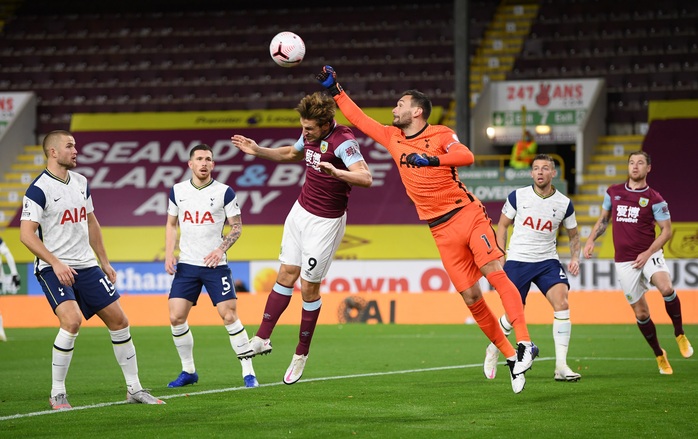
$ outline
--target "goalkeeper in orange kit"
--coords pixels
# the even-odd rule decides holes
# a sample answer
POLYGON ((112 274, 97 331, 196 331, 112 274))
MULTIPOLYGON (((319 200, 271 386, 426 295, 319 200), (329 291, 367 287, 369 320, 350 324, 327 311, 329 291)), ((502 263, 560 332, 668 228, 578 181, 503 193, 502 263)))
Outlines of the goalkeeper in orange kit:
POLYGON ((395 161, 407 193, 415 205, 420 219, 428 223, 449 278, 461 295, 480 328, 505 356, 510 370, 513 392, 520 393, 525 385, 525 372, 531 368, 533 360, 538 354, 538 349, 531 341, 525 321, 522 302, 517 289, 504 272, 500 261, 505 253, 498 247, 491 221, 481 203, 458 178, 457 167, 474 163, 474 154, 457 137, 454 131, 442 125, 431 125, 427 122, 432 108, 431 101, 422 93, 416 90, 404 91, 392 112, 393 118, 392 126, 383 125, 369 117, 353 102, 336 81, 336 74, 331 66, 325 66, 316 78, 330 93, 347 119, 360 130, 387 149, 395 161), (478 281, 484 275, 498 292, 517 335, 517 348, 513 347, 502 331, 496 318, 484 300, 478 281))

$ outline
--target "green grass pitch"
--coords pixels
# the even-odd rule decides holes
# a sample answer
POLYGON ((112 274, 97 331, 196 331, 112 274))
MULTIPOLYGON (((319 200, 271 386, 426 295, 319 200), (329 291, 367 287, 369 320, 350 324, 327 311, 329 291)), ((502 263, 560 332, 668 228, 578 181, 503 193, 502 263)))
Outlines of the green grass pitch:
MULTIPOLYGON (((304 376, 297 384, 286 386, 281 381, 297 342, 297 326, 280 326, 273 332, 273 354, 253 359, 261 388, 244 389, 240 366, 233 354, 224 327, 192 327, 199 384, 171 390, 166 387, 181 369, 168 327, 132 327, 143 385, 168 403, 160 406, 125 405, 125 384, 105 328, 82 328, 66 383, 72 411, 51 412, 49 405, 51 348, 57 328, 6 329, 10 341, 0 344, 0 438, 70 437, 167 438, 463 438, 467 437, 538 438, 684 438, 697 436, 698 354, 692 359, 681 358, 670 326, 658 326, 660 342, 668 354, 675 373, 669 377, 660 375, 650 349, 635 325, 573 325, 568 364, 584 376, 578 383, 554 382, 554 351, 550 325, 530 325, 531 335, 542 351, 528 375, 526 388, 520 395, 513 394, 506 369, 501 363, 496 380, 486 380, 481 369, 487 340, 476 325, 373 325, 353 324, 318 326, 304 376)), ((698 325, 686 325, 686 334, 698 343, 698 325)), ((246 327, 251 336, 257 327, 246 327)))

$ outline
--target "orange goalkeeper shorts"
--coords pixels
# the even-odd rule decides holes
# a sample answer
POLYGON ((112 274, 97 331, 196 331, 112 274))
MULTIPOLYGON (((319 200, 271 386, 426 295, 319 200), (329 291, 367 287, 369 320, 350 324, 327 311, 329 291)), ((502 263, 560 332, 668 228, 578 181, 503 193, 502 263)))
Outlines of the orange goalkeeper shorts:
POLYGON ((483 205, 477 201, 466 205, 449 220, 430 229, 440 254, 443 265, 457 291, 461 292, 473 286, 483 276, 479 268, 486 264, 503 256, 503 252, 497 245, 495 234, 491 221, 483 205))

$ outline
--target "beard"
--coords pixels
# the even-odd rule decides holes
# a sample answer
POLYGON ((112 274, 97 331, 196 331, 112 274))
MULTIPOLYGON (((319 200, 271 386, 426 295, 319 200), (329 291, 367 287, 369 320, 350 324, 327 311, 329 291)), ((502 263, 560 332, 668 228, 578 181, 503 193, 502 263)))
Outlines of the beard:
POLYGON ((647 174, 639 174, 636 176, 631 175, 633 174, 629 174, 628 179, 629 177, 629 180, 634 182, 636 183, 644 181, 646 178, 647 174))
POLYGON ((58 164, 66 169, 72 169, 76 167, 76 162, 74 162, 72 158, 71 159, 65 160, 57 160, 57 162, 58 164))
POLYGON ((398 117, 396 120, 394 117, 392 124, 393 126, 398 128, 400 129, 404 129, 410 126, 410 122, 406 122, 402 120, 402 119, 398 117))

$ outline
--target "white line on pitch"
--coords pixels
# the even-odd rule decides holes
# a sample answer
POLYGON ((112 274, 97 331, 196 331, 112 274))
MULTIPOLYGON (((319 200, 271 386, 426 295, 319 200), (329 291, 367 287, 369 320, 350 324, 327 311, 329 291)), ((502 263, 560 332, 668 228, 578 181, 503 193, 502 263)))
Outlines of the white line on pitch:
MULTIPOLYGON (((303 379, 302 383, 358 378, 417 373, 469 368, 482 367, 481 363, 473 364, 449 366, 382 372, 314 378, 303 379)), ((79 410, 84 410, 126 404, 125 400, 102 403, 83 406, 76 406, 69 410, 49 410, 5 416, 0 417, 0 421, 25 418, 37 416, 69 412, 79 410)), ((252 390, 245 387, 233 387, 229 388, 215 389, 178 394, 159 396, 158 398, 162 400, 194 396, 244 390, 252 390)), ((587 361, 591 360, 614 361, 635 361, 646 360, 649 358, 637 358, 633 359, 627 358, 578 357, 572 360, 583 360, 587 361)), ((260 387, 266 387, 277 386, 283 384, 281 381, 272 383, 260 384, 260 387)), ((539 357, 535 362, 555 360, 555 357, 539 357)), ((504 364, 503 361, 498 364, 504 364)))

